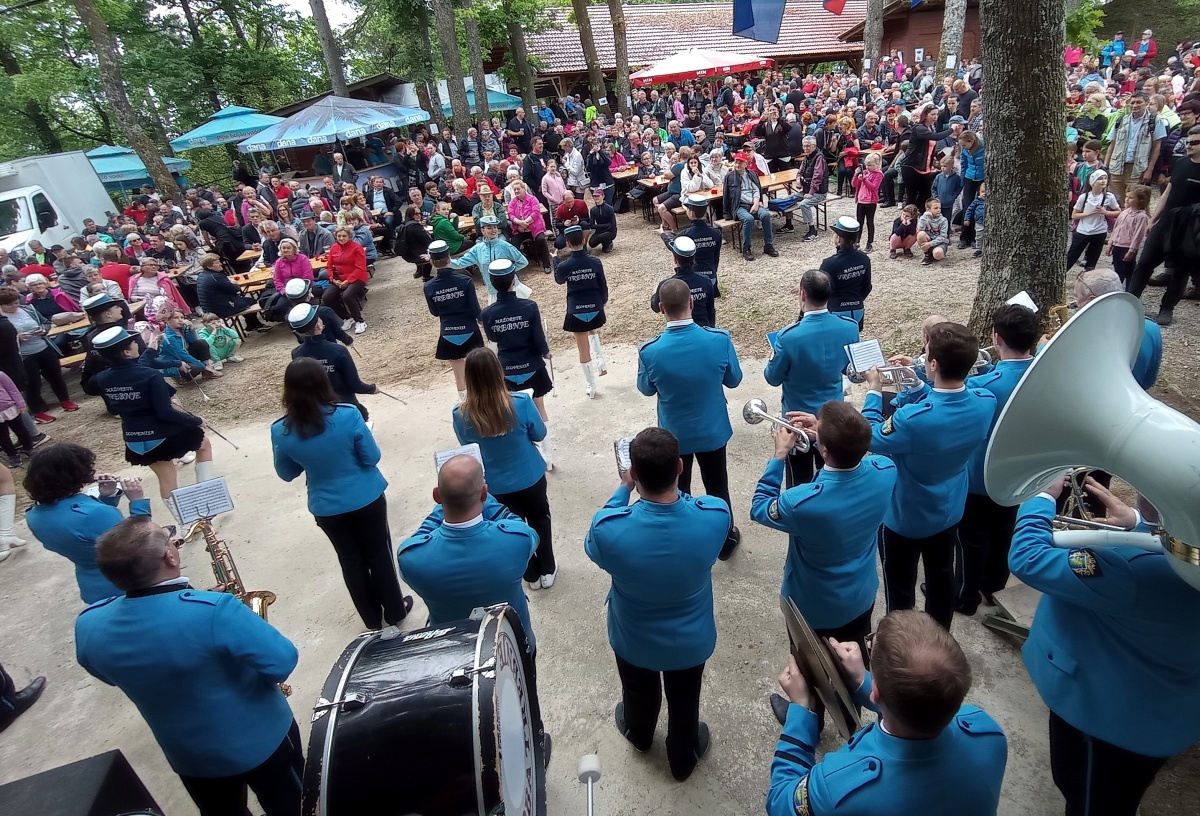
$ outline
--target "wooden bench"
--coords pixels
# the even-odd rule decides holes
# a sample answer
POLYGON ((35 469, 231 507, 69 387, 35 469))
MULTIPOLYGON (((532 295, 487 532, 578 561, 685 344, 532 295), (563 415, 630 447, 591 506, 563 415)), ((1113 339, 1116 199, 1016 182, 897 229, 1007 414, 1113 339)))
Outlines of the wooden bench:
POLYGON ((61 358, 60 363, 61 368, 66 369, 83 363, 87 356, 87 352, 83 352, 61 358))
POLYGON ((223 318, 223 322, 229 327, 234 329, 240 338, 245 339, 246 335, 246 330, 245 317, 249 315, 261 314, 262 310, 260 305, 256 304, 230 317, 223 318))
POLYGON ((828 226, 827 205, 832 202, 841 200, 844 197, 834 194, 829 194, 824 200, 814 205, 816 227, 820 230, 827 230, 828 226))
POLYGON ((739 252, 741 251, 741 222, 736 219, 718 219, 713 222, 714 226, 723 232, 726 228, 730 230, 730 238, 728 245, 732 247, 739 252))

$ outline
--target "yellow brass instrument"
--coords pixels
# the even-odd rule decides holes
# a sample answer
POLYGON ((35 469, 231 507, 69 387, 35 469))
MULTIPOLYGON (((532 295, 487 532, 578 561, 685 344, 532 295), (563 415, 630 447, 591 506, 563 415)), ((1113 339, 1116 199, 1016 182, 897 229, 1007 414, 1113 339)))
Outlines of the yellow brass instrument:
POLYGON ((1056 324, 1048 331, 1048 336, 1053 337, 1056 332, 1062 329, 1070 318, 1072 313, 1071 305, 1066 304, 1061 304, 1050 307, 1047 311, 1056 324))
MULTIPOLYGON (((183 535, 181 543, 189 541, 197 534, 201 534, 205 542, 205 548, 211 559, 211 566, 217 583, 210 591, 223 592, 234 595, 265 621, 268 621, 268 608, 276 599, 276 594, 266 590, 246 591, 230 550, 223 540, 218 538, 211 518, 201 518, 193 523, 183 535)), ((280 682, 279 687, 286 697, 291 695, 291 686, 280 682)))

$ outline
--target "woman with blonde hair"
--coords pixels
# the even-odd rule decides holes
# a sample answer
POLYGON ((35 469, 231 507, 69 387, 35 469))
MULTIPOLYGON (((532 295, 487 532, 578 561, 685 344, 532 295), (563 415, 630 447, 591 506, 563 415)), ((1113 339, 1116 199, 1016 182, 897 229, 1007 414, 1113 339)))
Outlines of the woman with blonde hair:
POLYGON ((452 411, 453 426, 460 444, 478 443, 482 457, 489 492, 537 533, 539 544, 526 569, 524 577, 530 590, 549 588, 555 583, 557 565, 553 551, 551 517, 547 491, 546 464, 536 444, 546 438, 546 426, 532 398, 523 392, 510 393, 505 384, 503 369, 496 354, 486 347, 470 351, 465 360, 465 397, 452 411))

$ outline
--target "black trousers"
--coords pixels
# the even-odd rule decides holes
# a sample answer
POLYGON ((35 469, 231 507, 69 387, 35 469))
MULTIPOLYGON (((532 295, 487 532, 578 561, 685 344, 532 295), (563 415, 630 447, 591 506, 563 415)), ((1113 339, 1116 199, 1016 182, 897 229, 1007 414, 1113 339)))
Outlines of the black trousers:
POLYGON ((554 575, 556 564, 552 543, 552 526, 551 513, 548 498, 548 481, 543 475, 534 485, 519 491, 501 494, 495 494, 495 498, 529 525, 538 535, 539 543, 536 551, 530 559, 523 578, 528 582, 537 581, 541 575, 554 575))
POLYGON ((342 319, 352 318, 356 322, 363 322, 361 306, 366 285, 360 281, 355 281, 344 288, 340 288, 331 283, 322 297, 322 303, 330 308, 342 319))
POLYGON ((666 697, 668 717, 666 744, 667 755, 671 773, 677 777, 686 776, 696 765, 695 753, 698 747, 699 706, 705 663, 683 670, 659 672, 639 667, 615 655, 621 681, 625 720, 630 740, 637 746, 648 746, 652 742, 660 711, 664 691, 666 697))
POLYGON ((42 376, 46 379, 59 402, 69 400, 69 392, 62 374, 59 356, 52 347, 48 346, 35 354, 22 357, 26 379, 25 398, 29 410, 34 413, 46 412, 48 406, 41 394, 42 376))
POLYGON ((593 248, 607 244, 611 244, 615 239, 616 235, 615 231, 594 231, 588 239, 588 245, 593 248))
POLYGON ((905 198, 906 204, 916 205, 919 213, 923 213, 925 209, 925 203, 931 194, 935 173, 922 173, 909 166, 903 166, 900 171, 905 190, 905 198))
POLYGON ((340 563, 345 583, 355 607, 367 629, 380 629, 384 623, 398 625, 405 617, 404 599, 396 571, 387 517, 386 497, 382 493, 377 499, 360 509, 332 516, 316 516, 315 521, 332 543, 340 563))
POLYGON ((789 488, 811 482, 815 477, 817 471, 824 465, 824 461, 815 443, 810 446, 808 451, 803 452, 793 449, 785 461, 785 487, 789 488))
MULTIPOLYGON (((203 363, 207 363, 211 358, 211 349, 206 341, 199 339, 187 344, 187 350, 189 355, 203 363)), ((200 371, 194 369, 186 374, 181 372, 179 379, 185 382, 189 382, 193 379, 201 375, 200 371)))
POLYGON ((963 178, 963 188, 961 196, 962 207, 954 217, 952 223, 958 225, 962 224, 965 211, 976 198, 981 181, 963 178))
POLYGON ((1084 259, 1084 269, 1089 270, 1095 268, 1108 236, 1107 232, 1090 235, 1074 232, 1067 254, 1066 264, 1068 271, 1072 268, 1082 255, 1084 259))
POLYGON ((1172 275, 1161 300, 1160 309, 1172 310, 1179 303, 1186 288, 1189 276, 1195 285, 1200 286, 1200 269, 1183 259, 1170 255, 1166 252, 1166 245, 1172 220, 1169 213, 1164 213, 1162 218, 1151 229, 1146 238, 1127 286, 1127 291, 1140 298, 1155 270, 1160 265, 1165 265, 1165 271, 1172 275))
POLYGON ((289 732, 274 753, 263 763, 246 773, 235 776, 217 778, 180 776, 182 782, 203 816, 251 816, 247 806, 247 787, 253 790, 266 816, 295 816, 300 813, 304 756, 298 724, 294 720, 289 732))
POLYGON ((930 536, 921 538, 909 538, 883 526, 880 533, 880 555, 882 562, 887 611, 914 608, 918 562, 923 563, 927 593, 924 611, 950 631, 957 592, 954 581, 954 558, 958 542, 958 524, 930 536))
POLYGON ((876 202, 868 203, 856 202, 856 219, 861 225, 865 225, 867 232, 867 245, 873 244, 875 236, 875 216, 878 205, 876 202))
POLYGON ((1017 506, 1006 507, 993 502, 989 496, 969 493, 966 500, 963 517, 959 524, 959 537, 961 554, 958 571, 959 599, 969 604, 979 603, 979 593, 990 595, 1003 589, 1009 577, 1008 558, 1018 510, 1017 506))
POLYGON ((900 172, 900 167, 893 166, 884 172, 884 176, 880 191, 880 202, 889 205, 893 205, 897 202, 896 191, 896 179, 900 172))
POLYGON ((1065 816, 1136 816, 1139 803, 1158 772, 1166 762, 1165 758, 1149 757, 1131 752, 1085 734, 1051 711, 1049 718, 1050 759, 1053 780, 1066 799, 1065 816))
POLYGON ((732 510, 728 483, 727 460, 727 446, 723 446, 716 451, 681 454, 683 466, 678 482, 678 489, 684 493, 691 494, 693 461, 697 462, 706 494, 723 499, 732 510))
POLYGON ((28 454, 32 452, 33 446, 33 440, 21 416, 19 415, 13 419, 0 423, 0 448, 10 457, 18 455, 18 450, 9 434, 10 430, 16 437, 22 452, 28 454))
POLYGON ((13 697, 17 690, 11 676, 7 674, 2 665, 0 665, 0 730, 6 727, 15 719, 13 697))

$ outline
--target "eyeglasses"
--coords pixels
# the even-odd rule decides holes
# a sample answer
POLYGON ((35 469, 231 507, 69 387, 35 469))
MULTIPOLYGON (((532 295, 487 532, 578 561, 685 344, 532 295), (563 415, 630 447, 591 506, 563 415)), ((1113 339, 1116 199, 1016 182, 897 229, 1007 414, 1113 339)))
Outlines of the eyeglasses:
POLYGON ((1200 146, 1200 140, 1188 140, 1186 143, 1188 147, 1193 147, 1200 146))

